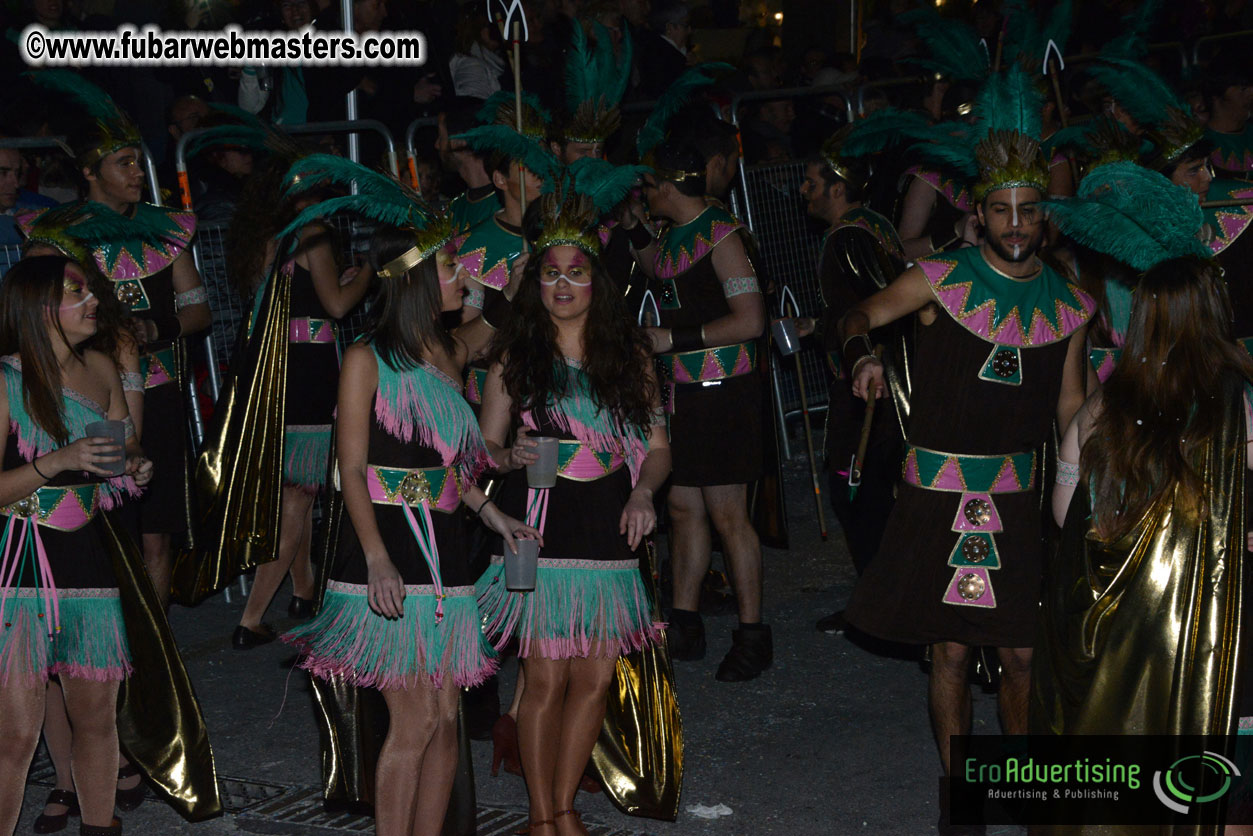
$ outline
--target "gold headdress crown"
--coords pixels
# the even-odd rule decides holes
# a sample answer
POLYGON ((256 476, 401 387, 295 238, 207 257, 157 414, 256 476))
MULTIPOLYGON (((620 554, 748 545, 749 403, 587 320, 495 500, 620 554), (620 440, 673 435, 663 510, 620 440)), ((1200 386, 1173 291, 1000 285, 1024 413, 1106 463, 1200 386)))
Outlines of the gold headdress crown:
POLYGON ((849 124, 842 128, 824 142, 820 151, 820 155, 827 166, 838 176, 851 186, 858 188, 865 187, 865 177, 861 175, 855 175, 847 162, 840 156, 844 142, 852 130, 853 125, 849 124))
POLYGON ((975 146, 975 154, 979 175, 973 190, 975 201, 981 201, 991 192, 1002 189, 1021 187, 1035 188, 1047 196, 1049 181, 1049 167, 1041 151, 1039 142, 1031 137, 1014 130, 993 130, 975 146))
POLYGON ((1166 118, 1147 135, 1155 147, 1153 158, 1156 168, 1163 168, 1177 161, 1186 151, 1203 138, 1205 131, 1204 126, 1189 113, 1179 108, 1171 106, 1166 109, 1166 118))

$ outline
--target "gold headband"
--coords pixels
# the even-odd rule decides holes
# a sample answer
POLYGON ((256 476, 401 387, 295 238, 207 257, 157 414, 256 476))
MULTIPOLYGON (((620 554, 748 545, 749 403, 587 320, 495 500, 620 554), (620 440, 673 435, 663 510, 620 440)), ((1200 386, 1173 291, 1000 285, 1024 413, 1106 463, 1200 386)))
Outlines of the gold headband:
POLYGON ((419 246, 414 246, 395 259, 389 262, 379 269, 376 274, 380 279, 390 279, 400 277, 419 264, 428 255, 419 246))

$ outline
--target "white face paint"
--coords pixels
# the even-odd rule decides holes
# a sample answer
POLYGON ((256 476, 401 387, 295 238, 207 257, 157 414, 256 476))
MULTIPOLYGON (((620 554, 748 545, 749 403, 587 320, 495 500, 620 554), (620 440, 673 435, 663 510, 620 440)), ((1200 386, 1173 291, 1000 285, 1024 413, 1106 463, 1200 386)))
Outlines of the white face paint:
POLYGON ((592 281, 589 279, 586 281, 579 281, 575 280, 563 273, 555 277, 548 279, 541 278, 540 283, 544 286, 555 286, 560 279, 565 279, 570 285, 578 287, 586 287, 591 285, 592 281))
POLYGON ((83 299, 75 303, 66 305, 61 305, 59 309, 63 311, 76 309, 83 306, 94 298, 94 293, 89 291, 83 299))
MULTIPOLYGON (((1019 205, 1019 197, 1017 188, 1010 191, 1011 218, 1011 228, 1015 229, 1020 226, 1019 205)), ((1013 257, 1016 261, 1021 258, 1021 244, 1015 243, 1012 248, 1013 257)))

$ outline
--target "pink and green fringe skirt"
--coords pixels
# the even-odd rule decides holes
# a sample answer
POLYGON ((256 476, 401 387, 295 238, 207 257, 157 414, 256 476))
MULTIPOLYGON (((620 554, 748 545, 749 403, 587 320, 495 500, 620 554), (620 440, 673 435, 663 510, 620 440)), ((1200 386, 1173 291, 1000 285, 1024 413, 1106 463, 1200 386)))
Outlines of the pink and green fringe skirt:
POLYGON ((498 664, 495 652, 483 636, 474 586, 444 588, 443 617, 437 621, 437 599, 432 585, 406 585, 402 619, 388 619, 370 610, 366 586, 330 581, 320 611, 313 620, 283 635, 282 640, 299 648, 304 655, 299 665, 322 680, 339 676, 359 688, 394 689, 414 687, 420 677, 440 689, 448 675, 458 688, 478 685, 494 673, 498 664))
POLYGON ((47 610, 41 589, 21 587, 0 591, 3 619, 0 623, 0 685, 24 685, 32 687, 44 683, 53 675, 104 682, 124 680, 133 671, 118 589, 58 589, 55 593, 59 610, 59 628, 49 634, 54 615, 47 610))
POLYGON ((539 559, 535 589, 526 593, 506 590, 503 557, 493 556, 491 564, 477 582, 479 608, 483 612, 485 632, 499 648, 515 636, 519 639, 519 655, 559 659, 594 655, 609 656, 626 655, 660 639, 663 624, 652 621, 652 606, 636 559, 613 561, 539 559))
POLYGON ((323 425, 286 425, 284 437, 283 475, 284 484, 298 487, 311 494, 320 491, 325 485, 331 446, 331 424, 323 425))

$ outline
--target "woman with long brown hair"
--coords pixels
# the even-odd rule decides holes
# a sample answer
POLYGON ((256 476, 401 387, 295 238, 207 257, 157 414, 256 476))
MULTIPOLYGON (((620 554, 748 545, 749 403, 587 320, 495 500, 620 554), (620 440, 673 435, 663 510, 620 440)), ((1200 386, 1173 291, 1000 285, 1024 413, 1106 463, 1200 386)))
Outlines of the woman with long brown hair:
POLYGON ((1148 270, 1139 281, 1122 355, 1102 391, 1091 397, 1067 430, 1060 449, 1053 513, 1064 528, 1058 553, 1049 573, 1033 680, 1032 731, 1060 734, 1229 734, 1253 723, 1253 691, 1249 667, 1239 656, 1246 624, 1241 602, 1249 577, 1246 556, 1246 474, 1252 463, 1249 390, 1253 380, 1253 361, 1232 339, 1230 305, 1217 263, 1192 255, 1167 260, 1148 270))
POLYGON ((96 333, 97 304, 81 268, 64 256, 42 256, 25 259, 8 272, 0 289, 0 371, 5 379, 0 430, 6 440, 0 479, 0 513, 7 518, 0 596, 0 735, 7 741, 0 754, 0 833, 12 832, 20 812, 24 778, 42 726, 48 676, 59 675, 73 729, 73 772, 82 812, 81 834, 120 834, 120 824, 113 816, 118 760, 116 709, 119 682, 131 672, 130 653, 106 540, 96 516, 99 508, 115 506, 123 493, 149 481, 153 472, 131 429, 124 451, 103 437, 85 437, 87 424, 104 419, 130 422, 121 383, 111 358, 79 347, 96 333), (119 456, 126 456, 126 476, 104 479, 119 456))
POLYGON ((670 474, 670 453, 646 336, 628 317, 616 286, 599 262, 599 242, 593 229, 597 216, 586 200, 550 194, 536 204, 544 225, 512 303, 513 314, 497 339, 494 363, 487 377, 480 423, 498 472, 505 474, 499 502, 510 514, 523 515, 543 533, 534 592, 507 591, 501 549, 477 585, 488 633, 498 637, 498 647, 516 635, 526 677, 517 716, 519 749, 530 802, 530 833, 587 834, 572 803, 606 714, 606 697, 619 657, 660 639, 660 625, 653 622, 637 550, 656 525, 652 496, 670 474), (530 489, 523 468, 537 460, 533 435, 558 439, 558 477, 552 489, 530 489))

